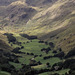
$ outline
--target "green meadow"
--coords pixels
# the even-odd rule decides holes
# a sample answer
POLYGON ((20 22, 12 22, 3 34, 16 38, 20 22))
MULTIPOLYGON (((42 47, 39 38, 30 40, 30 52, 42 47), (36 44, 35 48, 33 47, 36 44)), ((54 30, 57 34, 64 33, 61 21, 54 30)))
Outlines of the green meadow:
POLYGON ((60 62, 61 61, 60 58, 56 57, 54 57, 44 60, 44 57, 47 56, 53 56, 54 55, 53 50, 52 48, 48 53, 41 51, 41 49, 50 47, 51 46, 44 44, 46 43, 39 43, 40 40, 36 39, 32 40, 28 40, 28 39, 21 36, 17 34, 18 35, 15 34, 12 36, 16 37, 17 41, 20 42, 21 42, 21 46, 20 46, 16 44, 10 43, 12 44, 12 48, 13 46, 14 48, 23 46, 25 48, 18 50, 25 53, 26 54, 15 54, 20 56, 22 56, 18 58, 18 59, 20 63, 19 64, 13 63, 15 62, 11 62, 9 63, 13 65, 17 68, 15 69, 19 69, 23 66, 20 65, 23 64, 29 65, 30 61, 30 59, 32 59, 33 57, 35 61, 38 62, 39 61, 43 64, 35 66, 33 66, 31 67, 36 69, 41 68, 42 65, 42 68, 45 68, 46 67, 46 63, 50 63, 51 66, 56 63, 60 62), (31 54, 27 55, 27 53, 33 53, 33 55, 29 55, 31 54), (36 56, 38 57, 34 58, 34 55, 35 55, 38 55, 36 56), (42 55, 41 57, 39 56, 42 55))
POLYGON ((0 71, 0 75, 12 75, 10 73, 2 71, 0 71))

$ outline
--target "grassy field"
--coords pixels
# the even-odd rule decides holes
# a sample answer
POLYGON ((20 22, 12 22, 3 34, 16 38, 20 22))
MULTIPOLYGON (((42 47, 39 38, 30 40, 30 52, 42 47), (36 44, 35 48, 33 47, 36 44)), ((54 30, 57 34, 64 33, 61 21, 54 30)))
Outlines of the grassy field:
POLYGON ((43 42, 43 44, 39 43, 38 42, 37 38, 36 40, 31 40, 33 41, 25 44, 22 44, 22 47, 23 45, 25 49, 20 50, 23 52, 29 52, 29 53, 33 52, 34 54, 38 54, 38 55, 42 54, 41 49, 43 48, 47 48, 48 46, 49 45, 45 45, 43 42))
MULTIPOLYGON (((23 53, 13 53, 16 55, 21 56, 19 57, 18 58, 19 63, 15 63, 15 59, 13 62, 8 62, 16 68, 16 70, 20 70, 23 66, 23 64, 30 65, 32 63, 33 63, 33 67, 32 65, 31 68, 36 70, 47 69, 51 69, 51 68, 54 64, 59 62, 63 62, 64 58, 62 61, 59 57, 54 57, 55 53, 53 53, 54 49, 54 47, 53 49, 50 45, 43 42, 44 43, 39 43, 40 40, 37 39, 29 40, 26 38, 25 38, 18 34, 14 33, 13 34, 13 35, 16 39, 16 41, 14 44, 13 42, 9 43, 10 45, 13 49, 17 47, 18 47, 21 49, 19 51, 23 53), (41 51, 41 49, 43 49, 44 47, 45 49, 48 48, 52 49, 48 51, 50 52, 46 53, 45 51, 41 51), (30 60, 33 59, 37 64, 40 60, 41 64, 34 65, 35 63, 30 60), (49 57, 47 56, 52 56, 50 58, 44 59, 45 57, 49 57), (48 68, 47 64, 48 62, 50 66, 48 68), (17 44, 16 42, 20 42, 20 44, 17 44), (22 46, 24 48, 21 48, 22 46)), ((69 71, 68 69, 64 69, 66 70, 56 71, 46 72, 39 75, 46 75, 55 73, 59 73, 61 75, 69 71)), ((60 51, 58 51, 58 49, 56 54, 58 54, 60 51)), ((2 73, 2 72, 0 73, 3 75, 5 74, 3 74, 2 73)))
POLYGON ((51 72, 47 72, 39 74, 40 75, 47 75, 57 73, 61 75, 65 75, 65 73, 69 71, 69 69, 65 69, 63 70, 51 72))
MULTIPOLYGON (((55 54, 54 52, 53 54, 53 50, 55 50, 49 46, 49 43, 48 45, 44 43, 39 43, 40 40, 36 39, 32 40, 28 40, 28 39, 23 37, 18 34, 14 33, 16 34, 13 34, 13 35, 19 43, 20 42, 22 43, 20 45, 16 44, 15 44, 11 42, 10 44, 11 46, 11 43, 13 48, 20 47, 20 49, 23 45, 23 48, 18 51, 20 51, 24 53, 25 54, 20 54, 22 53, 18 54, 14 53, 16 55, 18 55, 22 57, 18 57, 19 63, 11 62, 10 61, 11 66, 12 64, 16 69, 17 70, 21 69, 23 65, 21 64, 24 64, 29 65, 31 61, 31 60, 33 57, 36 62, 38 62, 40 61, 42 64, 41 65, 31 66, 31 68, 33 68, 37 70, 44 69, 48 68, 49 69, 56 63, 64 61, 62 60, 58 57, 53 57, 55 54), (43 51, 41 51, 41 49, 46 48, 48 48, 49 47, 52 49, 47 53, 43 51), (43 58, 48 56, 52 56, 51 58, 45 59, 43 58), (50 67, 46 67, 48 66, 45 64, 49 63, 50 65, 50 67), (33 56, 37 55, 37 57, 35 57, 33 56), (32 52, 34 55, 31 55, 32 52), (27 54, 28 53, 30 54, 27 54), (41 55, 43 56, 40 56, 41 55)), ((48 72, 40 74, 38 75, 46 75, 55 73, 59 73, 60 75, 64 74, 63 75, 70 70, 66 69, 64 70, 49 72, 48 72)), ((59 51, 56 52, 59 53, 59 51)))
POLYGON ((8 62, 11 64, 17 69, 15 70, 18 70, 23 67, 22 66, 20 63, 8 62))
POLYGON ((0 75, 12 75, 10 73, 2 71, 0 71, 0 75))
POLYGON ((46 52, 42 52, 41 49, 43 48, 47 48, 51 46, 44 44, 46 43, 39 43, 39 40, 38 39, 30 40, 26 39, 28 38, 21 37, 21 36, 17 34, 18 35, 14 34, 14 38, 15 36, 18 42, 21 42, 21 46, 17 45, 18 44, 13 44, 13 46, 14 48, 23 46, 24 48, 19 50, 22 52, 26 52, 24 53, 26 54, 19 54, 19 56, 23 56, 18 58, 18 59, 20 63, 20 64, 15 63, 11 62, 9 63, 15 66, 17 70, 18 69, 22 67, 21 64, 27 64, 27 66, 30 62, 30 59, 34 58, 34 59, 37 63, 39 61, 43 64, 41 65, 31 67, 33 68, 37 68, 35 69, 41 68, 42 65, 42 68, 45 68, 46 67, 46 63, 49 62, 51 66, 56 63, 61 61, 58 57, 54 57, 44 60, 43 58, 46 56, 52 56, 55 54, 51 52, 53 52, 53 50, 49 51, 48 54, 46 52), (32 53, 35 54, 33 55, 31 55, 29 54, 28 56, 26 53, 32 53), (34 56, 35 55, 36 55, 38 55, 35 59, 34 56), (42 55, 41 57, 39 56, 42 55), (18 66, 18 67, 17 68, 17 66, 18 66))

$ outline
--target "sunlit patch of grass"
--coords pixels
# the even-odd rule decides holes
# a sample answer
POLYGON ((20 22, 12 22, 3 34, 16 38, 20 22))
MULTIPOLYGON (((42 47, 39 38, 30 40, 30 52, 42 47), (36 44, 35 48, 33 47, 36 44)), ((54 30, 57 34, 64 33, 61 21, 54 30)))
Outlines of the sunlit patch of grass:
POLYGON ((35 59, 36 61, 40 61, 42 64, 46 64, 47 62, 50 63, 51 66, 56 63, 60 62, 61 60, 60 59, 56 57, 48 59, 46 59, 46 60, 41 57, 36 57, 35 59))
POLYGON ((22 64, 27 64, 27 66, 30 62, 30 58, 31 59, 34 57, 30 55, 26 55, 22 56, 20 59, 19 57, 19 62, 22 64))
POLYGON ((43 65, 34 66, 30 67, 38 70, 40 69, 44 69, 47 68, 45 64, 41 64, 43 65))
POLYGON ((64 74, 70 70, 71 69, 65 69, 63 70, 50 72, 47 72, 39 74, 40 75, 47 75, 57 73, 60 75, 66 75, 64 74))
POLYGON ((23 67, 22 66, 20 63, 9 62, 10 64, 14 66, 17 70, 23 67))
POLYGON ((4 71, 0 71, 0 75, 12 75, 9 73, 4 71))
POLYGON ((35 40, 31 40, 33 41, 25 44, 22 44, 23 47, 24 45, 24 49, 22 49, 19 51, 26 52, 37 54, 39 55, 42 54, 41 50, 42 48, 46 48, 50 46, 49 45, 45 45, 43 42, 42 44, 37 42, 39 41, 37 39, 35 40))

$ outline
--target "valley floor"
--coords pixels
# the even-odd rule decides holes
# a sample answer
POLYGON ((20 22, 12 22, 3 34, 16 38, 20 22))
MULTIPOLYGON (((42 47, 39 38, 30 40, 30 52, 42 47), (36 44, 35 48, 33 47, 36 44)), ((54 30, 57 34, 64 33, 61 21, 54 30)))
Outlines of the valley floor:
POLYGON ((75 61, 74 59, 68 59, 70 60, 65 59, 65 54, 62 50, 61 48, 56 50, 54 49, 54 45, 55 46, 53 42, 48 42, 42 41, 36 38, 38 37, 34 36, 29 36, 26 34, 12 34, 6 33, 3 35, 7 36, 9 44, 12 48, 12 51, 10 53, 6 52, 3 52, 2 58, 5 60, 2 59, 3 60, 0 63, 1 69, 2 71, 0 71, 0 75, 10 75, 9 73, 11 73, 11 75, 16 75, 15 74, 19 75, 19 72, 23 75, 26 73, 26 75, 28 75, 30 72, 30 75, 32 75, 32 73, 34 73, 33 75, 37 75, 35 74, 42 75, 53 75, 57 74, 60 75, 64 75, 68 74, 69 75, 69 71, 70 71, 72 66, 69 62, 69 64, 67 64, 69 60, 70 61, 71 60, 73 64, 75 61), (3 64, 1 63, 6 60, 5 59, 7 60, 8 61, 3 64), (7 65, 9 65, 9 67, 7 70, 7 65), (8 73, 4 72, 3 71, 5 71, 10 72, 8 73), (71 65, 71 67, 70 67, 66 65, 71 65), (10 68, 11 66, 11 70, 9 70, 10 68), (5 67, 3 66, 2 65, 5 65, 5 67), (23 71, 24 70, 26 71, 23 71))

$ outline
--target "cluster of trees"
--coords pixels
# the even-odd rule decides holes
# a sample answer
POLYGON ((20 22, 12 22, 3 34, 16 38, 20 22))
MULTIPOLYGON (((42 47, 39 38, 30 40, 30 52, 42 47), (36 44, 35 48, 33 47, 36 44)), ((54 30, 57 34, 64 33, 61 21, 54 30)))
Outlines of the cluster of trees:
MULTIPOLYGON (((2 70, 2 71, 7 71, 7 72, 10 72, 12 69, 16 69, 14 68, 15 67, 9 64, 9 62, 7 57, 10 56, 8 55, 8 56, 5 56, 6 54, 5 52, 2 52, 0 53, 0 70, 2 70)), ((8 52, 7 54, 9 54, 8 52)), ((11 54, 10 54, 11 55, 11 54)))
POLYGON ((40 50, 42 51, 48 54, 48 53, 51 49, 49 46, 48 48, 44 48, 40 50))
POLYGON ((64 58, 65 54, 63 51, 62 52, 55 54, 54 57, 59 57, 60 59, 64 58))
MULTIPOLYGON (((44 60, 54 57, 57 57, 63 59, 65 57, 65 61, 63 62, 61 62, 55 63, 52 67, 49 62, 46 63, 47 67, 50 67, 48 68, 38 70, 32 69, 31 66, 35 66, 43 64, 39 61, 38 62, 34 60, 30 60, 30 61, 29 65, 21 64, 22 66, 22 68, 18 70, 16 70, 14 66, 9 64, 10 61, 15 63, 19 63, 18 58, 20 56, 14 55, 14 53, 18 54, 16 53, 23 53, 29 55, 33 55, 34 57, 32 58, 35 58, 39 56, 42 57, 42 53, 41 55, 36 55, 33 53, 28 53, 22 52, 19 50, 24 48, 25 47, 20 44, 23 44, 21 42, 17 42, 16 38, 12 35, 14 34, 10 34, 6 33, 3 35, 6 35, 9 41, 9 43, 12 42, 15 44, 21 45, 20 46, 21 47, 16 47, 15 50, 14 48, 12 52, 15 52, 11 54, 10 52, 3 52, 2 48, 1 50, 0 48, 0 70, 6 71, 11 73, 11 75, 34 75, 39 74, 44 72, 55 71, 56 71, 69 68, 70 70, 68 74, 67 73, 64 75, 75 75, 75 59, 66 59, 67 58, 74 56, 75 56, 75 48, 74 48, 65 56, 65 54, 60 47, 58 50, 60 51, 58 52, 55 50, 53 50, 54 56, 49 56, 51 55, 43 57, 44 60)), ((47 53, 48 54, 50 50, 54 49, 55 46, 53 42, 48 42, 50 43, 42 41, 41 40, 37 42, 41 43, 45 43, 45 44, 50 46, 51 47, 41 49, 41 51, 47 53)), ((37 39, 37 37, 35 36, 30 36, 26 34, 19 34, 22 36, 30 40, 37 39)), ((51 75, 60 75, 56 73, 54 74, 51 75)), ((28 41, 27 43, 29 43, 28 41)), ((25 45, 25 42, 24 43, 25 45)))
MULTIPOLYGON (((59 62, 54 64, 52 67, 50 66, 50 63, 47 62, 46 65, 48 66, 46 67, 51 67, 51 68, 48 68, 37 70, 32 70, 34 71, 33 75, 34 75, 46 72, 54 71, 58 71, 64 69, 69 69, 67 68, 72 69, 70 71, 65 73, 65 75, 75 75, 75 59, 68 59, 63 62, 59 62)), ((57 73, 53 73, 55 74, 49 74, 52 75, 61 75, 57 73)), ((29 75, 33 74, 31 73, 31 71, 29 75)))
POLYGON ((20 47, 16 47, 16 48, 12 50, 12 52, 17 53, 25 54, 25 52, 22 52, 18 50, 25 48, 23 47, 25 46, 21 46, 21 49, 20 47))
POLYGON ((31 66, 35 66, 43 64, 39 61, 38 62, 34 60, 31 59, 29 65, 31 66))
POLYGON ((73 48, 73 49, 69 51, 67 55, 66 54, 65 58, 69 58, 70 57, 75 56, 75 48, 73 48))
POLYGON ((12 42, 14 43, 16 40, 16 38, 12 35, 14 34, 8 33, 3 34, 6 35, 8 39, 9 43, 12 42))
POLYGON ((4 50, 0 49, 0 69, 1 71, 5 71, 11 73, 11 75, 27 75, 25 74, 29 75, 27 74, 30 70, 31 72, 31 67, 28 65, 22 64, 22 68, 18 70, 16 70, 16 68, 12 65, 8 62, 10 62, 19 63, 18 58, 19 56, 13 54, 13 53, 2 51, 4 50))
POLYGON ((49 56, 51 55, 43 57, 44 60, 52 58, 54 56, 49 56))
POLYGON ((55 46, 53 42, 49 42, 49 43, 45 41, 41 41, 40 39, 39 43, 46 43, 44 44, 51 46, 49 47, 54 48, 55 46))
POLYGON ((54 54, 54 56, 51 56, 51 55, 43 57, 44 60, 49 59, 53 57, 59 57, 60 59, 64 58, 64 54, 65 56, 64 52, 59 52, 61 53, 54 54))
POLYGON ((21 36, 30 40, 37 39, 37 36, 30 36, 26 34, 20 34, 21 36))
MULTIPOLYGON (((34 75, 46 72, 54 71, 58 71, 63 69, 67 69, 67 68, 71 69, 68 74, 66 73, 65 75, 74 75, 75 73, 75 59, 68 59, 63 62, 56 63, 52 66, 50 66, 50 63, 48 62, 46 63, 47 67, 51 67, 50 68, 48 68, 37 70, 31 68, 31 66, 41 65, 42 63, 40 61, 36 62, 35 60, 30 60, 30 64, 28 65, 22 64, 22 68, 18 70, 16 70, 14 66, 9 64, 9 61, 16 62, 14 63, 19 63, 18 59, 17 58, 19 57, 13 54, 8 53, 4 53, 3 50, 1 50, 0 51, 2 51, 2 56, 0 58, 1 62, 0 60, 0 67, 1 65, 0 70, 6 71, 11 73, 11 75, 34 75), (3 57, 4 56, 6 57, 3 57), (8 58, 7 59, 7 57, 8 57, 8 58)), ((60 75, 56 73, 54 74, 51 75, 60 75)))

